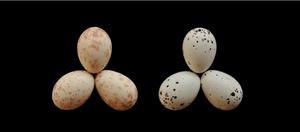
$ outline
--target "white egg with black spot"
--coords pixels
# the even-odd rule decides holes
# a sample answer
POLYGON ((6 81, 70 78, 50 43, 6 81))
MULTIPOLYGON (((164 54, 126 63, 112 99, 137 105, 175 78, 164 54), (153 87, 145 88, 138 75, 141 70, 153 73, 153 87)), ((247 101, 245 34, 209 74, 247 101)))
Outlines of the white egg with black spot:
POLYGON ((186 34, 186 35, 183 42, 183 54, 185 61, 190 69, 194 72, 198 73, 202 73, 209 69, 213 62, 216 54, 216 51, 217 47, 215 38, 213 34, 208 30, 204 28, 194 28, 186 34))
POLYGON ((241 103, 243 96, 243 92, 241 86, 238 81, 231 76, 223 72, 215 70, 209 70, 204 73, 201 78, 202 89, 206 97, 211 104, 215 107, 222 110, 231 110, 236 108, 241 103))
POLYGON ((159 99, 162 105, 166 108, 172 110, 180 110, 185 108, 191 104, 195 99, 200 89, 200 79, 198 75, 192 72, 188 71, 183 71, 174 74, 170 76, 165 80, 164 80, 159 89, 159 99))

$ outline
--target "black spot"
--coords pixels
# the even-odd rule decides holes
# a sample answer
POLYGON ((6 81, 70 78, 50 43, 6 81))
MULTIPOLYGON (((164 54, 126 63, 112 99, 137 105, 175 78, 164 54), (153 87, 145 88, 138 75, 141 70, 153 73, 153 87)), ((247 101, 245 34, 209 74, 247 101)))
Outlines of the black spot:
POLYGON ((177 84, 179 84, 178 80, 176 83, 177 84))
POLYGON ((231 96, 235 96, 235 93, 233 92, 232 91, 231 96))
POLYGON ((208 32, 209 35, 210 33, 210 31, 206 31, 208 32))
POLYGON ((225 99, 228 100, 229 100, 229 98, 225 99))
POLYGON ((168 87, 169 87, 169 85, 165 86, 168 87))
POLYGON ((174 99, 177 99, 177 96, 173 96, 174 99))
POLYGON ((213 43, 213 41, 211 40, 212 45, 213 43))
POLYGON ((165 97, 168 97, 168 93, 165 93, 165 97))
POLYGON ((195 47, 195 45, 192 46, 195 47))
POLYGON ((175 109, 175 107, 172 107, 172 109, 175 109))
POLYGON ((160 91, 160 95, 162 95, 162 91, 160 91))
POLYGON ((195 42, 198 43, 198 40, 195 42))
POLYGON ((184 104, 185 103, 181 103, 180 106, 183 106, 184 104))
POLYGON ((228 101, 227 104, 230 104, 230 101, 228 101))
POLYGON ((189 40, 189 38, 186 39, 189 40))
POLYGON ((238 99, 241 100, 240 96, 238 99))
POLYGON ((211 48, 208 49, 211 51, 211 48))
POLYGON ((164 100, 164 102, 163 100, 164 104, 168 104, 168 102, 164 100))
POLYGON ((173 89, 173 91, 176 91, 176 89, 173 89))
POLYGON ((209 40, 207 40, 207 43, 209 43, 209 40))

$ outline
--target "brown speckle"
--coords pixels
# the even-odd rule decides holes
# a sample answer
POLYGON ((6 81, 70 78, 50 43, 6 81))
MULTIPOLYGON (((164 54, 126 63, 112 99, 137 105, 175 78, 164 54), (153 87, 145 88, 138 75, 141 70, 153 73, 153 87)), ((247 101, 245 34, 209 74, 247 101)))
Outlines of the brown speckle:
POLYGON ((97 50, 95 51, 99 51, 99 46, 97 44, 93 44, 92 43, 91 48, 97 50))

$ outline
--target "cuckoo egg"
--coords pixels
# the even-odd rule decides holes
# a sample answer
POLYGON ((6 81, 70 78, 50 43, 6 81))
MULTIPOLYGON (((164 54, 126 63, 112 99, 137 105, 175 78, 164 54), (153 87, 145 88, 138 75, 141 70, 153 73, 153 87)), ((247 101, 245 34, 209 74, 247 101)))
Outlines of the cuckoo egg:
POLYGON ((204 28, 195 28, 193 29, 187 33, 183 41, 183 54, 185 61, 190 69, 194 72, 198 73, 202 73, 209 69, 209 68, 213 62, 214 59, 216 54, 216 50, 217 46, 216 45, 216 41, 213 34, 208 30, 204 28))
POLYGON ((236 80, 231 76, 223 72, 215 70, 209 70, 204 73, 201 78, 202 89, 206 97, 211 104, 215 107, 222 110, 231 110, 235 108, 239 105, 241 101, 243 96, 243 92, 241 87, 237 80, 236 80))
POLYGON ((103 29, 96 27, 91 27, 87 29, 81 34, 81 35, 78 41, 77 47, 77 51, 80 62, 87 71, 91 73, 99 73, 107 65, 112 53, 112 44, 111 40, 109 36, 103 29))
POLYGON ((53 89, 52 94, 52 99, 55 105, 59 108, 63 110, 72 110, 77 108, 84 104, 87 101, 91 94, 93 90, 94 86, 94 80, 93 76, 89 73, 85 71, 77 70, 79 71, 74 71, 66 74, 59 79, 56 83, 53 89))
POLYGON ((162 105, 166 108, 172 110, 180 110, 185 108, 191 104, 193 102, 197 95, 199 91, 200 87, 200 79, 198 75, 192 72, 188 71, 181 71, 183 72, 178 72, 170 76, 165 80, 164 80, 159 89, 159 99, 162 105))
POLYGON ((137 89, 135 85, 129 78, 122 74, 114 71, 108 70, 104 70, 97 74, 95 81, 96 88, 100 96, 107 105, 114 109, 119 111, 123 111, 128 110, 134 106, 136 102, 138 97, 138 93, 137 89))

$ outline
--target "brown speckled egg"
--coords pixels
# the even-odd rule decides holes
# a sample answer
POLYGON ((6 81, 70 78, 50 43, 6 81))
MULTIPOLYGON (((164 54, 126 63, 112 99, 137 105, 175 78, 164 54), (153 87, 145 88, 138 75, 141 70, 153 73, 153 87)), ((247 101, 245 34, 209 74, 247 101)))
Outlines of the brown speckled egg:
POLYGON ((103 29, 96 27, 91 27, 87 29, 81 34, 81 35, 78 41, 77 48, 79 59, 81 63, 86 70, 91 73, 99 73, 107 65, 112 53, 112 44, 111 40, 109 36, 103 29))
POLYGON ((116 110, 120 111, 124 111, 129 109, 134 106, 137 100, 138 96, 138 92, 136 87, 134 83, 127 77, 117 72, 109 70, 103 70, 103 71, 99 73, 96 77, 95 82, 96 88, 101 97, 107 105, 116 110))
POLYGON ((85 71, 81 71, 77 70, 79 71, 74 71, 66 74, 59 79, 56 83, 53 89, 52 95, 52 99, 55 105, 59 108, 63 110, 72 110, 77 108, 84 104, 90 96, 93 90, 94 86, 94 80, 93 76, 89 73, 85 71))

